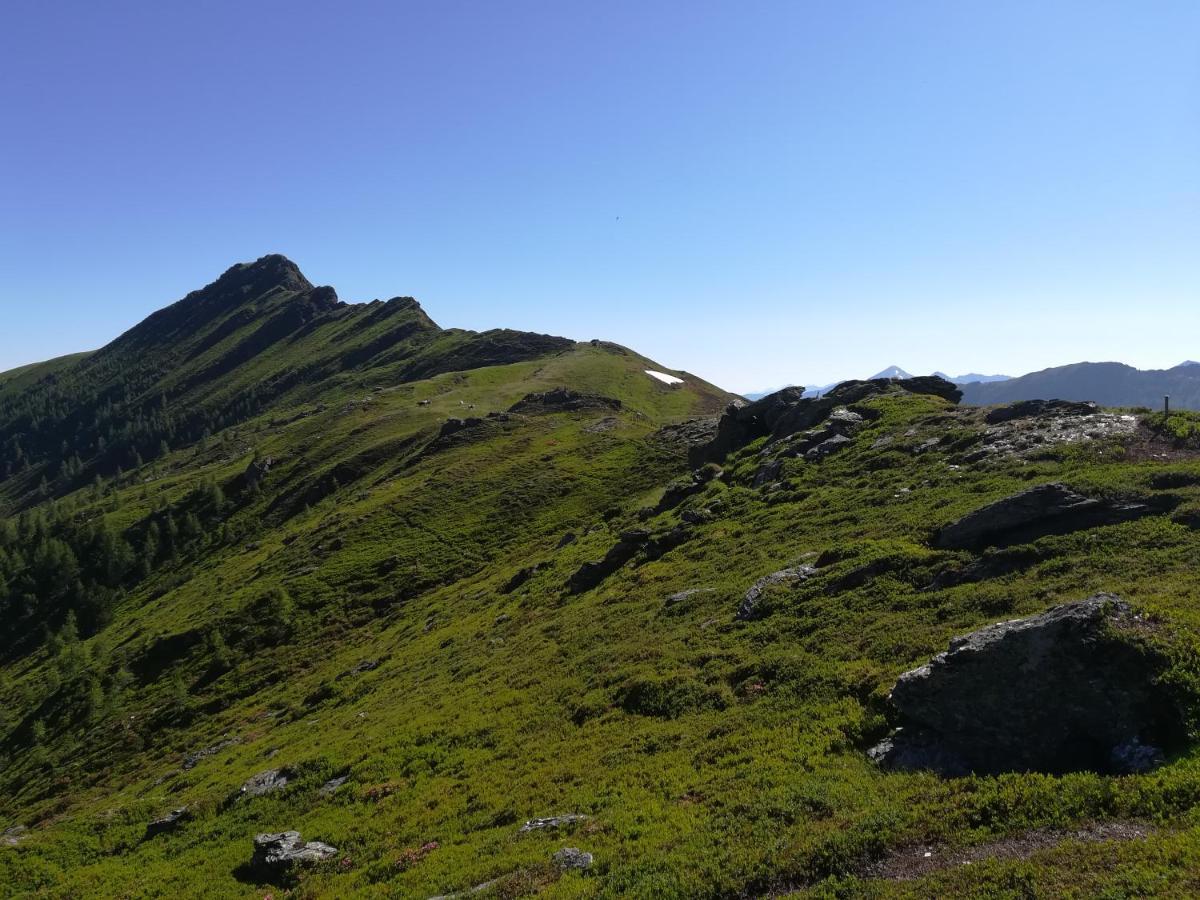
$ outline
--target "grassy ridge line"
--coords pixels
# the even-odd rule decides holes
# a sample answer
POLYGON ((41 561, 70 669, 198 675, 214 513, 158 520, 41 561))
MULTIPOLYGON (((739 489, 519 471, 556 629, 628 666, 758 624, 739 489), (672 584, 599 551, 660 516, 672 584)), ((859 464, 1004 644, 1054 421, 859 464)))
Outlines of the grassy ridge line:
MULTIPOLYGON (((81 515, 121 502, 110 514, 133 524, 167 498, 185 504, 192 483, 205 475, 229 482, 255 452, 279 458, 257 494, 237 495, 231 525, 243 536, 155 575, 88 644, 92 660, 110 672, 121 654, 134 664, 154 647, 172 650, 176 635, 197 634, 187 648, 147 655, 163 667, 129 686, 120 715, 52 734, 51 766, 32 759, 36 748, 18 747, 3 774, 4 816, 40 824, 17 849, 0 852, 0 884, 49 896, 259 896, 272 889, 239 879, 255 832, 291 828, 336 845, 351 862, 303 874, 295 896, 425 897, 499 878, 500 895, 730 897, 804 890, 815 896, 1125 895, 1197 890, 1199 766, 1193 751, 1152 774, 1121 779, 1084 773, 944 780, 913 774, 880 774, 862 750, 885 730, 882 698, 897 674, 943 648, 952 634, 1097 591, 1114 590, 1170 624, 1193 650, 1198 639, 1196 531, 1166 515, 1037 541, 1036 563, 1003 577, 942 590, 925 589, 937 571, 972 560, 971 553, 930 550, 934 527, 1036 482, 1062 480, 1093 493, 1172 493, 1183 511, 1200 503, 1200 464, 1132 456, 1120 443, 1053 447, 1036 456, 962 464, 981 415, 929 397, 887 396, 865 404, 878 414, 848 449, 817 464, 792 459, 783 474, 789 485, 776 491, 749 488, 761 444, 726 462, 730 478, 646 520, 636 513, 682 470, 679 456, 650 438, 660 423, 715 408, 723 398, 699 386, 671 391, 644 375, 649 360, 585 344, 559 357, 446 374, 416 384, 377 383, 369 374, 329 385, 324 412, 278 425, 306 406, 252 419, 226 458, 219 450, 173 452, 151 483, 122 487, 96 504, 81 496, 81 515), (917 885, 868 884, 855 875, 863 858, 917 841, 971 843, 1033 827, 1135 817, 1160 823, 1157 834, 1115 849, 1065 844, 1027 862, 1012 859, 934 875, 917 885), (388 454, 354 480, 288 517, 274 517, 280 497, 408 437, 431 434, 449 416, 501 410, 529 391, 562 385, 596 391, 624 402, 615 427, 598 430, 604 411, 531 416, 407 464, 388 454), (634 561, 587 593, 563 590, 581 563, 603 557, 619 532, 636 525, 657 531, 676 525, 683 512, 715 509, 690 541, 654 561, 634 561), (840 561, 799 589, 768 593, 759 622, 733 622, 748 584, 804 555, 834 550, 840 561), (276 765, 295 770, 294 783, 282 795, 226 802, 244 778, 276 765), (569 833, 519 835, 527 817, 582 811, 593 818, 569 833), (557 876, 549 855, 561 846, 579 846, 597 855, 588 875, 557 876), (146 821, 183 802, 196 817, 176 834, 143 841, 146 821), (882 563, 875 578, 835 590, 834 581, 869 563, 882 563), (234 737, 238 741, 182 771, 183 755, 234 737), (231 659, 213 676, 217 652, 206 636, 219 624, 231 659), (545 564, 510 595, 499 590, 519 567, 545 564), (336 774, 351 780, 338 794, 321 796, 320 786, 336 774), (705 588, 686 603, 665 607, 667 596, 686 588, 705 588), (410 863, 404 852, 436 840, 439 848, 410 863), (363 660, 379 661, 373 670, 345 676, 363 660)), ((45 678, 52 661, 37 654, 7 671, 6 703, 45 678)))

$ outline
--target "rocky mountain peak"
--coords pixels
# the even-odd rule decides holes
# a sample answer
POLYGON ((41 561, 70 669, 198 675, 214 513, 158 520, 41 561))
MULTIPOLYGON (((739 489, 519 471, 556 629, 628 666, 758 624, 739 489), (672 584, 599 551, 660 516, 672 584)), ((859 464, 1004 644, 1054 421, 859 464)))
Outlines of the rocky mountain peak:
POLYGON ((236 264, 228 269, 206 290, 215 289, 225 292, 237 289, 248 296, 258 296, 276 287, 291 291, 307 291, 314 287, 302 273, 296 264, 282 254, 268 254, 252 262, 236 264))

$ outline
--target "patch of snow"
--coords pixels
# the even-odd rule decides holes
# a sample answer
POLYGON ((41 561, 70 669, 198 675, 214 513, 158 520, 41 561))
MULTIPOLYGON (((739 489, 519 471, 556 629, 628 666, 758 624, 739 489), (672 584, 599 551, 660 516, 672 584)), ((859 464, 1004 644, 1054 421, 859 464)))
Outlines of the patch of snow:
POLYGON ((674 385, 683 383, 683 379, 669 374, 653 370, 644 370, 647 375, 669 385, 674 385))

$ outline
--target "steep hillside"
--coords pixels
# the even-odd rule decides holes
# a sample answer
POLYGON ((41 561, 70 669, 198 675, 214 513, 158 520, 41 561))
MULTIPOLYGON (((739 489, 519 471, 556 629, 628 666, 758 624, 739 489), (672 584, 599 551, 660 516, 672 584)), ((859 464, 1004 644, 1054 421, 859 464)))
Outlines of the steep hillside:
POLYGON ((0 888, 11 896, 430 897, 437 895, 591 897, 1186 895, 1200 890, 1200 759, 1193 745, 1199 676, 1200 417, 1134 417, 1073 403, 982 410, 957 405, 959 390, 937 377, 844 383, 819 400, 791 388, 747 406, 684 372, 674 386, 646 374, 664 367, 612 343, 439 330, 412 300, 343 306, 279 257, 232 270, 93 355, 0 379, 4 444, 23 451, 0 488, 10 516, 0 522, 0 585, 5 625, 0 658, 0 888), (968 630, 1107 590, 1137 610, 1135 644, 1161 661, 1153 683, 1174 718, 1134 769, 1080 751, 1054 767, 955 776, 882 768, 868 757, 897 723, 887 695, 898 678, 968 630), (313 864, 278 865, 253 847, 256 834, 289 832, 270 852, 308 841, 313 864), (1022 519, 1009 508, 1037 487, 1042 516, 1022 519))
POLYGON ((1170 395, 1172 407, 1180 409, 1200 409, 1200 367, 1187 363, 1165 370, 1139 370, 1121 363, 1107 362, 1103 363, 1080 363, 1047 369, 999 382, 963 384, 965 403, 983 405, 1031 399, 1059 399, 1089 401, 1112 407, 1141 407, 1161 409, 1164 395, 1170 395))

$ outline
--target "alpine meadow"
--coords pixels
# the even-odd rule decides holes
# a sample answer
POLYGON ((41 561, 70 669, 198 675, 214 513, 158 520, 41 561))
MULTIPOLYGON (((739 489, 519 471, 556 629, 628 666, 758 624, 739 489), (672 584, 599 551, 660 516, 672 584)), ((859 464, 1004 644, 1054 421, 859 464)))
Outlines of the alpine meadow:
POLYGON ((957 387, 936 377, 847 382, 816 399, 790 388, 751 404, 615 344, 518 332, 441 330, 411 297, 347 305, 279 255, 231 269, 99 350, 12 371, 0 379, 3 640, 0 881, 10 896, 655 896, 1182 896, 1200 890, 1200 760, 1194 748, 1199 684, 1200 416, 1030 401, 994 408, 961 406, 957 387), (974 660, 971 708, 983 728, 992 714, 1011 755, 974 760, 968 739, 946 731, 950 748, 900 751, 899 677, 981 626, 1054 608, 1093 610, 1059 638, 1053 657, 1070 657, 1072 641, 1104 644, 1103 657, 1053 672, 1041 656, 1008 673, 1002 656, 1023 652, 1003 635, 974 660), (1125 749, 1102 745, 1127 693, 1136 700, 1125 749), (1122 658, 1121 682, 1088 692, 1122 658), (1019 718, 1025 696, 1053 714, 1019 718), (1100 701, 1101 729, 1079 711, 1100 701))

